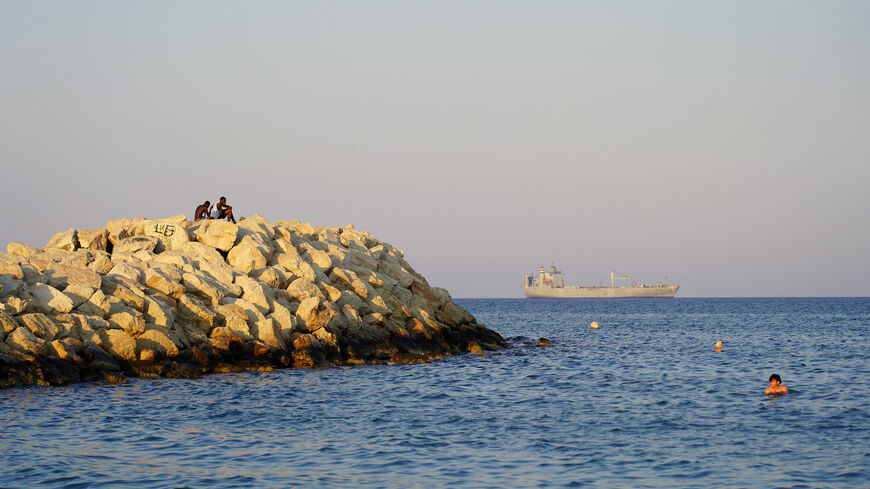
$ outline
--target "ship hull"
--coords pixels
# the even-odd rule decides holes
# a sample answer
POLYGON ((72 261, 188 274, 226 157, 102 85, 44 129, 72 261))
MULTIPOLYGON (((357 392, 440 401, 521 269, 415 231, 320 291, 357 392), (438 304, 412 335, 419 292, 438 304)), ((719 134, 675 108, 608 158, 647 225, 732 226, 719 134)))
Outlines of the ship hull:
POLYGON ((680 286, 674 285, 665 286, 635 287, 588 287, 572 286, 560 287, 538 286, 524 286, 524 293, 527 298, 673 298, 680 286))

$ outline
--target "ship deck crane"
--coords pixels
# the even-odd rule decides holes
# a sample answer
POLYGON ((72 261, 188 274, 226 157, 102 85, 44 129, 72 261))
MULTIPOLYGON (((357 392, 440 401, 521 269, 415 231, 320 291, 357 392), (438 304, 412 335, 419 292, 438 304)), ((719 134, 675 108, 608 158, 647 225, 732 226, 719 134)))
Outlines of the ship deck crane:
POLYGON ((626 280, 631 282, 631 287, 637 287, 636 282, 634 278, 618 272, 611 270, 611 287, 615 287, 615 281, 620 280, 626 280))

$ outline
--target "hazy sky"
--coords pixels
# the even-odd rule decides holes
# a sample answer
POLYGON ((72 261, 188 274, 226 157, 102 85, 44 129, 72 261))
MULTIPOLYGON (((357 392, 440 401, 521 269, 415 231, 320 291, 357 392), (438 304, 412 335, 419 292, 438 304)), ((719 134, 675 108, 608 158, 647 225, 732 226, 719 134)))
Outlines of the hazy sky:
POLYGON ((352 224, 404 249, 409 262, 434 285, 445 287, 456 297, 521 297, 522 274, 555 262, 570 284, 609 282, 610 268, 653 283, 667 274, 683 296, 870 296, 870 2, 646 2, 508 1, 233 2, 0 1, 0 154, 3 220, 0 247, 15 239, 41 246, 59 229, 98 227, 117 217, 191 215, 196 204, 226 195, 238 215, 263 214, 268 220, 297 219, 328 226, 352 224))

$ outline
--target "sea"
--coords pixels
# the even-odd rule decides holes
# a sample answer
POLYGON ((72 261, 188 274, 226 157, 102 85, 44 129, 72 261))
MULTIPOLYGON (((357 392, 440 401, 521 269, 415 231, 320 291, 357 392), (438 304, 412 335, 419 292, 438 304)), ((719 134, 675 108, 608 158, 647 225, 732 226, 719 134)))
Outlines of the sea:
POLYGON ((467 299, 455 301, 510 341, 511 349, 450 357, 429 364, 292 369, 207 376, 195 379, 135 378, 122 385, 84 383, 60 387, 31 387, 0 390, 0 488, 285 488, 289 487, 360 488, 823 488, 870 487, 870 298, 676 298, 672 299, 467 299), (772 373, 778 373, 791 393, 773 399, 762 394, 772 373), (553 346, 536 346, 540 338, 549 339, 553 346), (722 352, 713 351, 717 340, 725 344, 722 352))

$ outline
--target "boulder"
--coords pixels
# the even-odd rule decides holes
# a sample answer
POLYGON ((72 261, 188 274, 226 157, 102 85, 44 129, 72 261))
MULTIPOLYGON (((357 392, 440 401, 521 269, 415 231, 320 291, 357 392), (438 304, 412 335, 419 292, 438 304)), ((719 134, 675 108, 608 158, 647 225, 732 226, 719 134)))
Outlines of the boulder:
POLYGON ((239 238, 243 238, 246 236, 251 236, 263 242, 270 242, 274 237, 274 231, 272 225, 260 214, 256 214, 246 218, 238 223, 239 233, 238 231, 239 238))
POLYGON ((215 325, 215 313, 203 302, 190 294, 185 293, 180 296, 178 303, 178 314, 176 318, 176 322, 180 322, 184 325, 191 325, 207 334, 215 325))
POLYGON ((197 241, 218 250, 225 251, 229 251, 235 244, 239 229, 237 225, 223 220, 210 220, 202 223, 196 231, 196 237, 197 241))
POLYGON ((56 248, 68 251, 75 251, 78 247, 77 231, 73 228, 70 228, 66 230, 59 232, 52 237, 46 245, 45 248, 56 248))
POLYGON ((145 330, 145 320, 142 313, 128 308, 127 310, 120 311, 112 313, 108 318, 111 328, 121 329, 131 335, 137 335, 141 333, 145 330))
POLYGON ((270 261, 271 263, 279 265, 298 277, 304 277, 312 281, 316 279, 316 274, 314 268, 297 254, 283 253, 278 253, 273 255, 270 261))
POLYGON ((281 220, 273 223, 275 231, 283 237, 287 239, 291 239, 295 236, 300 236, 309 239, 316 237, 317 233, 312 225, 306 222, 304 223, 297 220, 281 220))
MULTIPOLYGON (((183 251, 184 246, 182 246, 182 250, 168 250, 158 254, 154 258, 154 262, 170 265, 178 269, 183 269, 187 266, 191 266, 196 263, 195 256, 187 252, 183 251)), ((155 263, 150 263, 149 266, 155 266, 155 263)))
POLYGON ((67 329, 52 321, 47 315, 38 313, 24 314, 18 317, 18 322, 32 333, 40 338, 50 341, 67 335, 67 329))
POLYGON ((168 332, 158 328, 149 328, 136 339, 137 349, 141 350, 146 349, 156 350, 166 357, 173 358, 179 354, 179 349, 169 336, 168 332))
POLYGON ((146 295, 145 300, 145 306, 143 310, 143 315, 146 322, 152 324, 168 328, 173 326, 175 318, 175 309, 166 304, 162 301, 146 295))
POLYGON ((95 290, 85 285, 77 284, 70 284, 62 292, 73 301, 73 308, 76 308, 87 301, 93 294, 95 290))
POLYGON ((280 330, 285 340, 289 340, 297 324, 295 316, 293 312, 282 304, 282 301, 276 301, 274 304, 274 311, 267 317, 272 319, 280 330))
POLYGON ((33 246, 26 243, 14 241, 7 244, 7 254, 25 257, 30 257, 35 255, 39 253, 39 249, 33 246))
POLYGON ((102 344, 102 340, 99 336, 99 332, 109 328, 109 322, 99 317, 74 313, 70 314, 64 314, 55 316, 55 320, 57 324, 65 329, 68 337, 77 339, 85 343, 89 342, 93 342, 99 345, 102 344))
POLYGON ((293 281, 287 288, 287 290, 291 296, 300 302, 311 297, 317 297, 322 300, 326 299, 324 295, 318 287, 310 280, 304 277, 300 277, 293 281))
POLYGON ((119 329, 108 329, 100 333, 103 340, 103 347, 111 354, 117 358, 128 361, 134 361, 137 359, 136 350, 136 341, 131 335, 124 331, 119 329))
POLYGON ((85 362, 78 354, 77 352, 84 348, 84 344, 76 338, 66 338, 62 340, 54 340, 46 344, 48 354, 52 355, 77 366, 84 366, 85 362))
POLYGON ((4 276, 13 279, 24 279, 24 271, 22 268, 22 260, 26 265, 27 261, 15 255, 4 255, 0 254, 0 276, 4 276))
POLYGON ((237 268, 246 274, 266 266, 268 262, 268 256, 261 247, 250 244, 240 244, 233 247, 229 252, 227 256, 227 262, 231 265, 237 268))
POLYGON ((145 271, 147 267, 134 265, 128 262, 117 262, 112 268, 107 275, 117 275, 125 277, 133 281, 141 284, 145 282, 145 271))
POLYGON ((84 347, 79 354, 87 361, 94 370, 108 372, 120 371, 120 367, 116 361, 98 344, 93 342, 84 342, 84 347))
POLYGON ((5 336, 15 330, 17 327, 21 326, 18 322, 13 315, 7 312, 0 310, 0 341, 2 341, 5 336))
POLYGON ((110 313, 110 305, 105 295, 101 290, 97 290, 87 301, 76 307, 76 310, 84 314, 92 315, 104 318, 110 313))
POLYGON ((186 292, 192 293, 209 300, 213 306, 221 304, 221 300, 225 294, 215 285, 211 279, 198 272, 183 273, 183 283, 186 292))
POLYGON ((79 247, 85 249, 95 251, 104 251, 107 249, 108 239, 108 230, 105 228, 95 228, 97 229, 83 230, 78 230, 77 235, 79 243, 79 247))
POLYGON ((363 299, 366 299, 368 295, 368 288, 365 283, 360 280, 356 274, 352 271, 335 267, 329 277, 336 284, 343 284, 343 285, 351 288, 357 295, 363 299))
POLYGON ((86 267, 91 270, 92 270, 101 275, 107 274, 114 266, 114 264, 111 260, 110 256, 106 252, 96 251, 94 254, 94 258, 92 262, 86 267))
POLYGON ((135 253, 142 250, 153 252, 160 242, 158 238, 154 236, 133 236, 131 237, 123 238, 114 245, 113 254, 118 252, 135 253))
POLYGON ((107 275, 103 281, 101 290, 109 296, 119 299, 128 306, 138 311, 142 311, 144 307, 144 302, 145 294, 140 288, 139 284, 130 280, 125 277, 116 275, 107 275))
POLYGON ((167 250, 182 250, 186 244, 190 241, 187 230, 184 226, 186 219, 183 213, 170 218, 157 220, 147 220, 143 221, 143 232, 145 236, 152 236, 158 239, 159 243, 156 249, 160 252, 167 250))
POLYGON ((287 285, 288 278, 283 268, 279 266, 267 266, 254 270, 248 275, 274 288, 285 288, 287 285))
POLYGON ((274 320, 270 318, 263 319, 265 320, 258 321, 251 326, 251 334, 255 339, 272 348, 280 350, 286 350, 286 346, 281 329, 277 326, 274 320))
POLYGON ((178 268, 170 264, 169 264, 153 260, 146 263, 147 267, 145 270, 146 274, 146 283, 147 281, 147 269, 154 269, 159 271, 175 282, 181 282, 182 278, 182 273, 185 267, 188 270, 193 270, 195 267, 189 266, 178 268))
POLYGON ((292 256, 299 256, 299 253, 297 249, 290 240, 283 238, 277 238, 272 241, 272 248, 274 253, 280 253, 289 254, 292 256))
POLYGON ((297 323, 303 329, 307 331, 314 331, 322 327, 326 327, 337 313, 337 310, 329 304, 322 303, 320 298, 316 297, 312 297, 302 301, 299 306, 296 312, 297 323))
MULTIPOLYGON (((231 288, 233 287, 233 282, 235 277, 242 274, 237 270, 222 260, 220 262, 216 263, 202 259, 196 262, 196 266, 195 268, 219 282, 231 288)), ((240 289, 238 293, 230 294, 236 296, 242 294, 240 289)))
POLYGON ((302 258, 316 269, 319 270, 325 274, 328 274, 333 265, 331 257, 324 251, 313 248, 309 248, 302 256, 302 258))
POLYGON ((152 268, 150 268, 145 271, 145 283, 147 286, 157 290, 169 296, 177 299, 186 291, 185 286, 173 280, 166 274, 159 270, 152 268))
POLYGON ((222 265, 226 265, 224 258, 215 248, 200 242, 189 242, 183 246, 182 251, 193 256, 214 264, 222 265))
POLYGON ((34 336, 26 327, 19 327, 7 336, 5 342, 11 349, 40 357, 46 355, 45 340, 34 336))
POLYGON ((241 309, 245 314, 249 323, 253 323, 265 319, 265 315, 260 310, 260 309, 253 304, 243 299, 229 298, 224 298, 224 305, 234 305, 241 309))
POLYGON ((43 312, 50 313, 69 313, 73 308, 73 301, 64 294, 52 286, 45 284, 36 284, 27 288, 27 292, 31 295, 43 312))
POLYGON ((108 239, 113 245, 125 238, 140 235, 142 234, 142 223, 145 219, 141 217, 134 218, 126 218, 114 220, 107 222, 106 228, 108 232, 108 239))
MULTIPOLYGON (((251 329, 249 326, 249 320, 248 313, 241 305, 233 304, 228 304, 215 307, 218 318, 218 322, 222 324, 224 328, 228 328, 245 341, 250 341, 254 339, 251 335, 251 329)), ((253 323, 263 320, 259 314, 251 304, 247 305, 253 310, 253 314, 250 320, 253 323)), ((214 329, 210 336, 214 337, 214 329)))
POLYGON ((241 298, 251 303, 264 315, 272 311, 274 299, 274 293, 270 287, 256 280, 246 276, 236 276, 235 281, 236 285, 240 286, 243 290, 241 298))
POLYGON ((98 273, 88 269, 75 267, 61 263, 52 263, 43 271, 44 279, 48 280, 48 284, 59 289, 64 289, 73 284, 78 285, 82 285, 94 289, 99 289, 101 285, 101 277, 98 273))
POLYGON ((19 292, 23 290, 26 284, 22 279, 15 279, 8 275, 4 275, 0 274, 0 297, 14 296, 19 294, 19 292))

